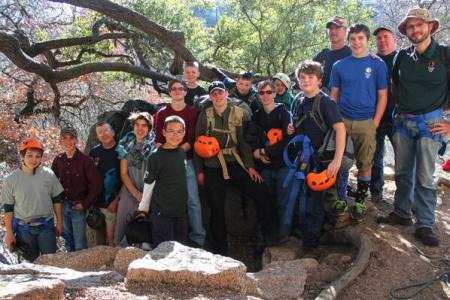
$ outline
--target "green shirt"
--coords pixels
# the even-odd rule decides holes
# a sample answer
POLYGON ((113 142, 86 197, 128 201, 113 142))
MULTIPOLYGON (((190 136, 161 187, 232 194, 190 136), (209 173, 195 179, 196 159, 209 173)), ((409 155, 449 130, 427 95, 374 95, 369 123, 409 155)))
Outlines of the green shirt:
MULTIPOLYGON (((400 112, 418 114, 422 114, 430 112, 442 107, 446 101, 446 94, 448 89, 445 65, 439 47, 444 47, 439 45, 432 39, 431 44, 424 53, 420 54, 410 55, 413 51, 412 47, 402 50, 397 55, 395 60, 399 60, 399 63, 394 63, 392 78, 393 82, 398 88, 398 100, 396 106, 400 112), (417 61, 413 60, 417 56, 417 61)), ((450 47, 445 47, 444 51, 450 52, 450 47)))
POLYGON ((151 200, 151 210, 155 209, 164 216, 169 217, 181 217, 186 214, 187 192, 186 169, 186 157, 185 153, 181 147, 174 149, 165 149, 159 146, 150 156, 148 160, 146 173, 145 174, 144 182, 148 184, 155 183, 151 200))
POLYGON ((21 169, 17 169, 6 177, 1 194, 1 204, 14 205, 14 216, 19 219, 26 221, 37 218, 44 217, 52 217, 54 213, 52 198, 54 198, 63 192, 63 188, 58 179, 50 168, 39 166, 36 170, 35 174, 24 173, 21 169))

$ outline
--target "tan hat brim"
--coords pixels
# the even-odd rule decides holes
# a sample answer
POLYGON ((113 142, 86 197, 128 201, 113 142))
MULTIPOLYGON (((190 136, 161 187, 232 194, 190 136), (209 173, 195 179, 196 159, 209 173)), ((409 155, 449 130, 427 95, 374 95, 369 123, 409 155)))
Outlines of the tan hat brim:
POLYGON ((413 18, 420 19, 424 21, 429 23, 433 23, 433 27, 431 31, 431 35, 432 34, 437 31, 437 30, 439 27, 439 21, 437 20, 428 21, 424 19, 416 17, 407 17, 398 25, 398 29, 401 34, 406 35, 406 25, 408 20, 413 18))

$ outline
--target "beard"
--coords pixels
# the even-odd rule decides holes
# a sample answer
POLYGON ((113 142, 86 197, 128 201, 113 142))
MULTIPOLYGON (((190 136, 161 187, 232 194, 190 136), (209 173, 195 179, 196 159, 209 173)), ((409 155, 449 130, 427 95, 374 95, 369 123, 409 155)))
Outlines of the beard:
POLYGON ((430 32, 426 32, 421 36, 420 36, 417 38, 416 38, 413 36, 408 36, 408 38, 412 44, 416 44, 416 45, 421 43, 430 37, 430 32))

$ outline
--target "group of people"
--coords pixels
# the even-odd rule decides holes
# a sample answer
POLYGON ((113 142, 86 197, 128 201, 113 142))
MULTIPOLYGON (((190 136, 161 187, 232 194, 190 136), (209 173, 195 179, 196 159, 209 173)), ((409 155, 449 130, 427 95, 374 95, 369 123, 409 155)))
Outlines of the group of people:
POLYGON ((63 235, 68 252, 86 248, 86 212, 92 207, 97 207, 104 216, 106 225, 96 232, 96 244, 126 245, 125 230, 130 217, 137 211, 152 218, 152 246, 171 240, 198 247, 205 247, 206 232, 203 225, 199 186, 204 188, 210 212, 209 231, 210 251, 225 255, 228 251, 226 222, 225 207, 227 186, 233 185, 248 199, 255 200, 260 244, 267 246, 282 243, 292 234, 294 210, 297 204, 304 252, 318 248, 328 203, 336 228, 347 213, 356 224, 363 219, 369 194, 374 202, 382 200, 384 143, 387 135, 394 147, 396 192, 393 213, 379 217, 378 222, 413 226, 411 207, 415 204, 415 236, 426 245, 437 246, 440 240, 433 230, 437 197, 433 177, 436 158, 446 135, 450 135, 450 124, 443 118, 449 87, 449 73, 450 48, 439 45, 432 36, 440 24, 426 9, 412 8, 398 26, 398 31, 409 39, 411 46, 397 52, 395 31, 385 25, 373 31, 378 51, 377 55, 369 53, 370 31, 365 24, 355 24, 349 27, 342 17, 334 17, 326 23, 330 46, 319 53, 312 60, 302 61, 294 72, 301 91, 295 98, 291 92, 293 84, 287 74, 279 73, 254 87, 252 75, 245 71, 234 81, 213 65, 207 65, 220 79, 212 82, 206 91, 198 84, 199 66, 196 62, 185 63, 184 80, 172 79, 167 86, 171 102, 153 116, 144 112, 132 113, 129 118, 133 130, 116 142, 113 128, 106 122, 96 124, 96 132, 99 143, 86 155, 77 148, 77 131, 72 127, 62 128, 60 142, 65 152, 55 157, 51 169, 41 166, 44 147, 35 137, 24 141, 19 149, 24 164, 5 179, 1 197, 5 213, 7 247, 12 248, 17 240, 30 246, 33 257, 56 251, 56 236, 63 235), (356 188, 348 186, 348 173, 354 157, 358 171, 356 188), (323 151, 326 136, 331 136, 334 147, 327 158, 323 151), (334 186, 321 189, 316 187, 331 180, 337 182, 334 186), (355 198, 350 210, 348 197, 355 198))

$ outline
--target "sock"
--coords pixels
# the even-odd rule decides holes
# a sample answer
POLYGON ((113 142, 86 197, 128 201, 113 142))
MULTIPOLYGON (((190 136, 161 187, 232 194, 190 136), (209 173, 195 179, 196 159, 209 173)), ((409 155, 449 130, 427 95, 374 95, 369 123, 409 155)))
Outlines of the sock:
POLYGON ((364 203, 365 199, 367 198, 369 193, 369 189, 371 177, 370 176, 362 177, 362 176, 357 178, 357 195, 355 201, 359 203, 364 203))

